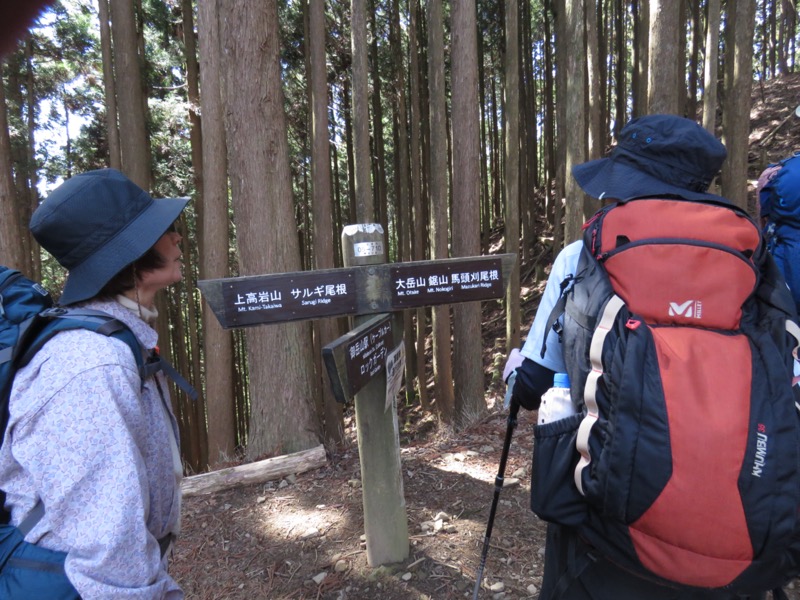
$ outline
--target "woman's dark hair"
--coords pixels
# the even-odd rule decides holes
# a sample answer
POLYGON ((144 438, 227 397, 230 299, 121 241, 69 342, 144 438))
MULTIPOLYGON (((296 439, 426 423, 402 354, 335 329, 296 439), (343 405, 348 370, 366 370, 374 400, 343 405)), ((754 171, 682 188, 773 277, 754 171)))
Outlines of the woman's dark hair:
POLYGON ((165 260, 163 256, 152 246, 143 256, 125 267, 110 280, 105 285, 97 295, 100 298, 112 298, 129 290, 134 289, 135 285, 135 278, 137 274, 156 270, 164 266, 165 260))

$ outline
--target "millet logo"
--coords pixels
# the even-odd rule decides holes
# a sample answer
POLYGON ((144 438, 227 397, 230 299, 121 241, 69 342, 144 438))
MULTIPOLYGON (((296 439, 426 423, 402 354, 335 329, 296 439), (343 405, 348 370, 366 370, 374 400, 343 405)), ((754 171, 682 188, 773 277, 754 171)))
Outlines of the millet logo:
POLYGON ((765 425, 759 423, 757 433, 755 458, 751 475, 760 478, 766 463, 767 446, 768 438, 765 425))
POLYGON ((698 300, 688 300, 682 303, 674 302, 669 302, 669 310, 668 312, 669 316, 683 316, 683 317, 700 319, 702 316, 702 302, 698 300))

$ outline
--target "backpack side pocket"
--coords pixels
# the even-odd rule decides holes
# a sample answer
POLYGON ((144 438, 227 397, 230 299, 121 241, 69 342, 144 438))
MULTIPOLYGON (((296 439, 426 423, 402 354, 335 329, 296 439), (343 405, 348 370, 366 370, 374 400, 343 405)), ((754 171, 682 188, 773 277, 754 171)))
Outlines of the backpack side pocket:
POLYGON ((583 522, 587 514, 586 502, 577 489, 574 482, 574 471, 579 458, 575 445, 578 428, 584 415, 580 413, 542 425, 534 425, 534 446, 532 468, 531 497, 531 508, 541 519, 562 525, 575 527, 583 522))

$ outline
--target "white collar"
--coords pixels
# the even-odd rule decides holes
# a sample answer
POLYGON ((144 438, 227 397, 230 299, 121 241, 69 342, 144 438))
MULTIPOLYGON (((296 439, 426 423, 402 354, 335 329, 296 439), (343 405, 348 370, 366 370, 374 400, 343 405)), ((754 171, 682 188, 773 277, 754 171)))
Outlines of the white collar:
POLYGON ((144 306, 122 294, 118 294, 115 298, 117 302, 138 316, 144 321, 149 324, 154 324, 159 314, 155 307, 150 309, 144 306))

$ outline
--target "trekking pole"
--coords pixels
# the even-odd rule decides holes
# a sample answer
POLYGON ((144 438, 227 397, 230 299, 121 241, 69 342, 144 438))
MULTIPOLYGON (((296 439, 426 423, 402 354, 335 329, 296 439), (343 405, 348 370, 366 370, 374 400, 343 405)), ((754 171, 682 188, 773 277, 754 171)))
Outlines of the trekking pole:
POLYGON ((510 405, 505 439, 500 461, 498 473, 495 479, 495 483, 494 494, 484 540, 484 543, 473 594, 473 600, 477 600, 488 553, 493 525, 500 494, 503 487, 504 475, 514 429, 517 423, 517 416, 520 406, 518 402, 512 397, 510 405))

